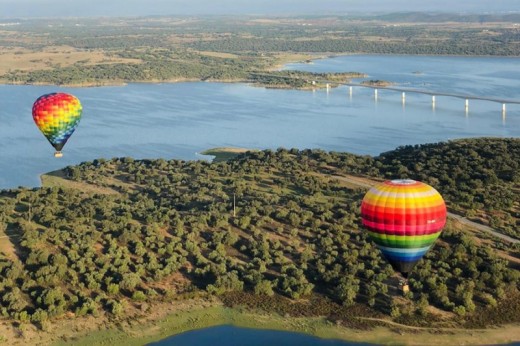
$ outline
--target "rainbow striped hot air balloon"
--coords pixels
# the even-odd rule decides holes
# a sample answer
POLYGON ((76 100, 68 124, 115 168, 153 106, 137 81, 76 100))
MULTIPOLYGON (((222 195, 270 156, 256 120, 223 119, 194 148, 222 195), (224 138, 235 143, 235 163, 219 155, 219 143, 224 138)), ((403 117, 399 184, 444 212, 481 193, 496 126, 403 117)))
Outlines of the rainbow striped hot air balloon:
POLYGON ((33 118, 37 126, 51 144, 56 150, 55 157, 62 157, 61 151, 63 147, 76 128, 80 120, 82 112, 82 107, 80 102, 75 96, 65 93, 50 93, 39 97, 33 104, 32 112, 33 118))
POLYGON ((387 181, 370 189, 362 200, 361 211, 362 222, 370 237, 381 251, 390 264, 406 278, 415 265, 431 247, 440 234, 446 222, 447 211, 443 198, 434 188, 424 183, 408 179, 387 181))

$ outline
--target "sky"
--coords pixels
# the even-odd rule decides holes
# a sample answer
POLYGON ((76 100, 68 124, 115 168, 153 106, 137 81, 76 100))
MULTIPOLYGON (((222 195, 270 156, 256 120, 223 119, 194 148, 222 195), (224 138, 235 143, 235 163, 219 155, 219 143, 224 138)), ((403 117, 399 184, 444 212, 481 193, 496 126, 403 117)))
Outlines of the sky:
POLYGON ((214 14, 218 15, 233 14, 284 15, 311 14, 346 14, 366 12, 436 11, 441 12, 502 12, 513 11, 520 12, 520 0, 0 0, 0 18, 21 17, 51 17, 118 16, 173 15, 201 15, 214 14))

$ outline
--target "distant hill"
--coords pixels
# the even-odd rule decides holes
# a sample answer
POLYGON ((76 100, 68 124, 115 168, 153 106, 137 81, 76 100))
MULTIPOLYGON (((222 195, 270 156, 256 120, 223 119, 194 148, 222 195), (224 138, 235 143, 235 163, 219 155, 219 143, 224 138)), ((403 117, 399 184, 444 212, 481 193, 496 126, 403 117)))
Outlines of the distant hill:
POLYGON ((459 23, 485 23, 489 22, 494 23, 520 23, 520 12, 516 13, 492 14, 462 14, 442 12, 437 13, 421 12, 400 12, 396 13, 393 13, 381 15, 365 17, 360 17, 363 19, 369 19, 389 22, 428 23, 456 22, 459 23))

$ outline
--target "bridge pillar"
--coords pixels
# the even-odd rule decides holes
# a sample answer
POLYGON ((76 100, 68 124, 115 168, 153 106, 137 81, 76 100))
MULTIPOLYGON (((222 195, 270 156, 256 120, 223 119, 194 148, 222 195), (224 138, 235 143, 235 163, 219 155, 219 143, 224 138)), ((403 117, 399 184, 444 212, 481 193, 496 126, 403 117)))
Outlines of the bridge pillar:
POLYGON ((469 106, 469 101, 467 98, 465 101, 465 109, 468 110, 469 106))
POLYGON ((378 89, 374 89, 374 97, 376 101, 378 97, 378 89))
POLYGON ((502 112, 505 113, 506 111, 506 104, 504 104, 506 103, 502 104, 502 112))
POLYGON ((405 97, 405 92, 402 92, 402 100, 403 106, 405 104, 406 96, 405 97))
POLYGON ((435 95, 432 95, 432 107, 434 110, 436 102, 436 98, 435 95))

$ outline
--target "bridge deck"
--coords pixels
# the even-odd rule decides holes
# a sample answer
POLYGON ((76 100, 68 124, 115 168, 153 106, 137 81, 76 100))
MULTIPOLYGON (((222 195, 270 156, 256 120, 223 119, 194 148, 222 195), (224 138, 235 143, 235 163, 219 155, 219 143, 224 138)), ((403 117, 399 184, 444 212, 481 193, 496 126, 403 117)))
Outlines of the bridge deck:
MULTIPOLYGON (((512 99, 507 99, 496 97, 481 96, 475 95, 464 94, 425 90, 421 89, 409 88, 394 86, 375 86, 358 83, 343 83, 334 81, 324 80, 316 80, 316 82, 324 84, 328 83, 329 84, 342 85, 360 87, 376 89, 397 91, 404 92, 417 93, 429 95, 434 96, 444 96, 460 98, 465 99, 481 100, 495 102, 505 104, 520 104, 520 100, 512 99)), ((282 76, 273 74, 263 73, 253 73, 254 75, 277 78, 290 79, 300 80, 304 78, 302 78, 287 76, 282 76)))
POLYGON ((430 95, 435 96, 446 96, 467 99, 482 100, 500 103, 505 104, 520 104, 520 100, 510 99, 505 99, 496 97, 492 97, 473 95, 454 93, 441 92, 410 88, 389 86, 375 86, 367 85, 356 83, 347 83, 327 82, 333 84, 338 84, 343 85, 370 88, 384 90, 389 90, 405 92, 417 93, 430 95))

